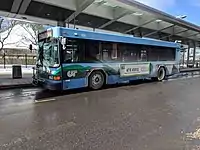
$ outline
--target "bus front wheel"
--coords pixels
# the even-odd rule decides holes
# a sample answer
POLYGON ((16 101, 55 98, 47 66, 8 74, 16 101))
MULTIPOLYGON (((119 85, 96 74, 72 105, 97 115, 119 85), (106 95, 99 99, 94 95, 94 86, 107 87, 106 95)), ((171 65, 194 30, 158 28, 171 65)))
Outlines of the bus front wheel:
POLYGON ((89 77, 89 87, 94 90, 97 90, 103 87, 104 83, 104 79, 105 81, 103 73, 100 71, 95 71, 91 73, 89 77))

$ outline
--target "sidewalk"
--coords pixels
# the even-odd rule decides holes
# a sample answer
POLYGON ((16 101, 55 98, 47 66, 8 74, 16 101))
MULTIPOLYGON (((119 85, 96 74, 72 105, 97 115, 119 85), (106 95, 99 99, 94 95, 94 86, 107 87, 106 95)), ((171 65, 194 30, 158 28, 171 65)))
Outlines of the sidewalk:
POLYGON ((33 86, 32 83, 32 73, 33 73, 32 68, 33 67, 29 66, 27 68, 23 66, 22 69, 22 78, 20 79, 13 79, 12 76, 12 66, 6 66, 5 70, 0 64, 0 90, 5 89, 16 88, 29 87, 33 86))
POLYGON ((26 75, 20 79, 12 79, 12 77, 11 76, 7 76, 3 75, 0 74, 0 90, 4 89, 15 88, 30 87, 32 86, 32 74, 26 75))

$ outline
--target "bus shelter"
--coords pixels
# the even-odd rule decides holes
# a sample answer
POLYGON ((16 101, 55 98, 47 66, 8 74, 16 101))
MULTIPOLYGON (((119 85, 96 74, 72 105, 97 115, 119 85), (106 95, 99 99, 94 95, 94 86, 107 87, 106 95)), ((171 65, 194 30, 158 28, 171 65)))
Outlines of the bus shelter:
POLYGON ((150 7, 133 0, 55 0, 7 0, 7 2, 1 4, 0 9, 0 15, 17 19, 22 19, 26 21, 31 21, 50 25, 65 26, 75 28, 86 28, 93 31, 116 32, 122 34, 130 34, 134 36, 141 37, 152 38, 169 41, 173 42, 178 41, 187 46, 183 52, 183 59, 186 59, 188 64, 191 57, 193 66, 194 66, 196 58, 196 47, 199 47, 200 35, 200 27, 184 20, 184 16, 178 17, 173 16, 166 13, 150 7), (185 54, 187 54, 187 58, 185 58, 185 54))

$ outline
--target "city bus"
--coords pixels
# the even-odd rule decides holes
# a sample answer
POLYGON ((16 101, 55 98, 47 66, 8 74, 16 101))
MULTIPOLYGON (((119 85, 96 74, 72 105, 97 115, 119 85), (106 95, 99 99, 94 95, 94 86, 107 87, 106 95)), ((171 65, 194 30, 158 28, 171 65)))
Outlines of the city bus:
POLYGON ((150 79, 158 81, 164 80, 168 77, 179 72, 180 51, 181 47, 179 43, 158 40, 147 38, 141 38, 128 35, 91 31, 59 27, 52 27, 38 34, 38 48, 36 66, 34 67, 33 84, 38 85, 46 89, 53 90, 66 90, 87 87, 94 90, 100 89, 105 85, 125 83, 128 83, 135 80, 146 79, 150 79))

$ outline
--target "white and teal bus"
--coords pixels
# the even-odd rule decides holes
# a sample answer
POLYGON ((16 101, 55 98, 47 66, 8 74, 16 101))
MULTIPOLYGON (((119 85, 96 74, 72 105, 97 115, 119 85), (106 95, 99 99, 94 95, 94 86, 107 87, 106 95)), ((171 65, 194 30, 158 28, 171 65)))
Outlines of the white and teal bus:
POLYGON ((59 27, 53 27, 39 34, 38 37, 39 47, 36 65, 33 78, 33 83, 51 90, 65 90, 85 87, 89 87, 92 89, 99 89, 108 84, 113 84, 129 82, 135 80, 149 78, 153 80, 161 81, 165 79, 169 76, 178 73, 179 71, 180 51, 181 47, 179 43, 144 38, 140 38, 127 35, 121 35, 95 32, 91 31, 86 31, 78 29, 74 29, 59 27))

